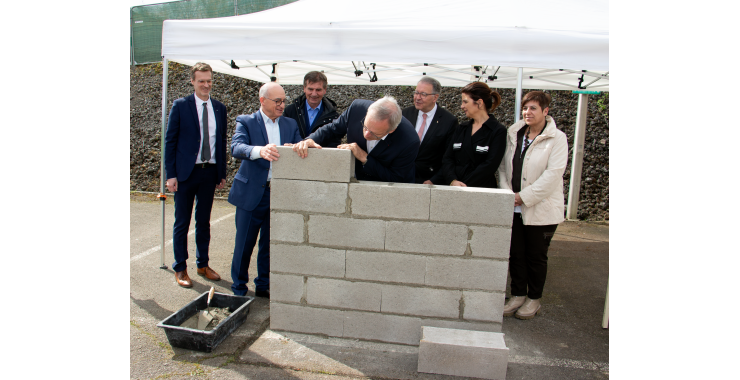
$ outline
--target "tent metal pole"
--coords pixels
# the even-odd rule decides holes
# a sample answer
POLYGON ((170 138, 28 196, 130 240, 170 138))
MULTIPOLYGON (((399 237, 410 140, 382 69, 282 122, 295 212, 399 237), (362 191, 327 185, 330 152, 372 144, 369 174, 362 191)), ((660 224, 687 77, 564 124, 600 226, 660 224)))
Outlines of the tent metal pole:
POLYGON ((165 148, 165 140, 167 116, 167 98, 168 76, 168 60, 163 57, 163 74, 162 97, 162 126, 160 138, 161 144, 160 190, 161 216, 161 260, 160 269, 168 269, 164 262, 165 246, 165 206, 166 202, 165 191, 165 164, 164 160, 165 148))
POLYGON ((516 89, 515 108, 514 112, 515 114, 515 122, 518 122, 520 120, 520 116, 522 93, 523 68, 517 68, 517 85, 516 89))
POLYGON ((573 154, 571 164, 571 170, 566 217, 569 221, 577 219, 577 215, 580 192, 580 188, 582 172, 583 156, 588 107, 588 94, 579 94, 576 123, 574 135, 574 139, 573 154))

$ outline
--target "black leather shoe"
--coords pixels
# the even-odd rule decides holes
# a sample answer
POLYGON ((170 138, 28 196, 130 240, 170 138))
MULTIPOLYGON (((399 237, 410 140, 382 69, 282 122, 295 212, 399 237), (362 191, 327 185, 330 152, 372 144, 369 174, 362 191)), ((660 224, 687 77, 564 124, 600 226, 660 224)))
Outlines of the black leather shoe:
POLYGON ((255 291, 256 298, 257 297, 262 297, 270 299, 270 294, 269 290, 265 290, 267 291, 255 291))

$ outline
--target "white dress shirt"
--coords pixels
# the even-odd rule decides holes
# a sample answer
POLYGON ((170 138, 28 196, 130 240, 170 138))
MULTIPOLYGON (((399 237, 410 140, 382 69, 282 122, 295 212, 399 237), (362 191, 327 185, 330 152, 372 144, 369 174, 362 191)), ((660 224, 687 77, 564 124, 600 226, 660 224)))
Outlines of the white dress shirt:
MULTIPOLYGON (((423 139, 427 133, 432 120, 436 112, 437 108, 437 104, 435 103, 434 107, 431 111, 427 112, 426 124, 425 129, 420 140, 423 141, 423 139)), ((419 110, 415 129, 418 136, 418 133, 424 120, 422 115, 425 113, 419 110)))
MULTIPOLYGON (((368 155, 374 148, 378 143, 380 140, 366 140, 367 144, 368 152, 367 150, 368 155)), ((388 134, 387 134, 380 139, 383 140, 385 140, 387 136, 388 138, 388 134)))
MULTIPOLYGON (((281 146, 279 124, 280 117, 276 118, 274 122, 268 117, 264 113, 260 107, 260 113, 264 122, 267 134, 269 144, 274 144, 277 146, 281 146)), ((261 158, 260 153, 263 146, 255 146, 252 150, 250 155, 250 159, 253 160, 261 158)), ((269 168, 267 180, 270 181, 272 174, 272 162, 270 162, 270 168, 269 168)))
MULTIPOLYGON (((216 122, 215 115, 210 96, 206 102, 208 111, 209 142, 211 157, 208 163, 216 163, 215 155, 216 149, 216 122)), ((196 160, 196 164, 204 163, 201 158, 202 156, 203 126, 202 122, 203 112, 203 105, 204 101, 200 99, 196 94, 195 97, 195 102, 198 116, 199 130, 201 137, 201 143, 196 160)))

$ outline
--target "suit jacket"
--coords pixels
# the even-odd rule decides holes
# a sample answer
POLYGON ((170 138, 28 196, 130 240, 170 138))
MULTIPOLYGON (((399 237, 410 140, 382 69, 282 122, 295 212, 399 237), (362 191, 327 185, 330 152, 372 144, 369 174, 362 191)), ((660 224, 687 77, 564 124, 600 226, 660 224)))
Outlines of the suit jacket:
MULTIPOLYGON (((165 137, 165 171, 167 179, 175 178, 179 181, 186 181, 191 173, 196 161, 201 144, 201 130, 195 100, 195 94, 175 100, 168 118, 168 125, 165 137)), ((227 110, 223 104, 211 97, 212 104, 216 121, 216 149, 215 156, 219 182, 226 177, 226 144, 227 110)))
MULTIPOLYGON (((231 156, 242 160, 240 167, 235 176, 228 198, 229 203, 251 212, 259 204, 265 189, 270 162, 261 158, 254 160, 249 158, 253 148, 257 146, 264 146, 269 144, 267 133, 261 112, 259 110, 250 115, 241 115, 236 118, 236 127, 231 146, 231 156)), ((280 145, 287 143, 296 143, 301 140, 297 123, 293 119, 281 116, 278 121, 280 136, 280 145)))
MULTIPOLYGON (((380 140, 373 150, 368 155, 367 161, 364 166, 359 160, 355 160, 355 174, 358 180, 379 181, 403 183, 414 183, 415 175, 415 161, 419 148, 420 142, 412 124, 407 119, 403 118, 398 127, 383 140, 380 140)), ((357 99, 335 121, 318 129, 308 137, 320 145, 326 140, 330 141, 338 136, 340 138, 346 133, 348 143, 357 143, 360 148, 367 152, 367 141, 364 137, 362 121, 366 116, 368 108, 374 102, 369 100, 357 99)))
MULTIPOLYGON (((309 128, 308 116, 306 108, 306 96, 304 93, 292 103, 285 108, 283 115, 293 119, 299 124, 299 132, 303 138, 322 126, 331 122, 339 116, 339 114, 336 109, 336 103, 332 100, 325 96, 322 98, 321 114, 316 116, 313 124, 309 128)), ((342 142, 340 137, 331 142, 325 141, 322 147, 328 147, 335 148, 342 142)))
MULTIPOLYGON (((427 180, 431 180, 435 184, 442 184, 447 185, 441 177, 439 171, 442 165, 442 160, 453 133, 458 127, 459 123, 456 117, 448 111, 437 104, 437 109, 432 120, 428 121, 427 131, 421 143, 418 154, 415 161, 415 167, 416 183, 421 183, 427 180)), ((418 118, 419 112, 413 105, 403 110, 402 114, 415 127, 418 118)))
POLYGON ((498 186, 495 174, 503 158, 506 149, 506 128, 490 113, 489 118, 475 134, 471 136, 473 120, 466 121, 454 132, 451 142, 447 149, 443 158, 443 166, 440 172, 443 180, 448 185, 455 179, 464 183, 469 187, 497 188, 498 186))

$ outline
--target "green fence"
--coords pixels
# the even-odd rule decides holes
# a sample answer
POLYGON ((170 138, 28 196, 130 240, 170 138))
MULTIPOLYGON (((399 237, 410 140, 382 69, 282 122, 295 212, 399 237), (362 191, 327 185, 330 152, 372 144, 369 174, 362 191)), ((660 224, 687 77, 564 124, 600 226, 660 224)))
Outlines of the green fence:
POLYGON ((223 17, 253 13, 294 2, 295 0, 186 0, 166 3, 137 6, 131 7, 131 64, 139 64, 155 62, 161 62, 161 46, 163 21, 167 19, 197 19, 223 17))

